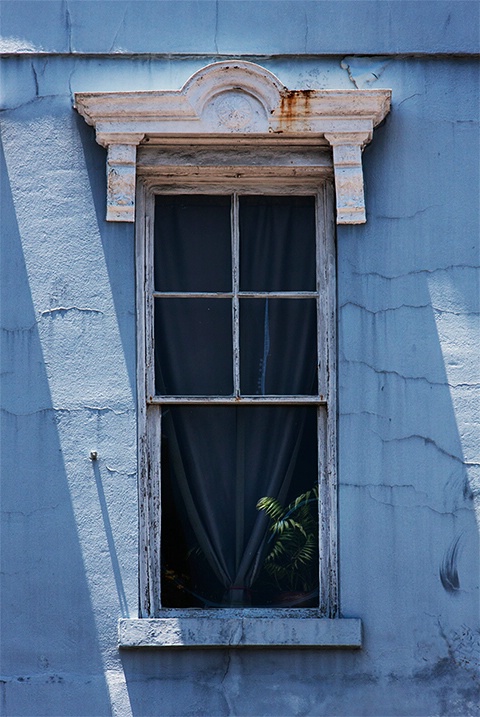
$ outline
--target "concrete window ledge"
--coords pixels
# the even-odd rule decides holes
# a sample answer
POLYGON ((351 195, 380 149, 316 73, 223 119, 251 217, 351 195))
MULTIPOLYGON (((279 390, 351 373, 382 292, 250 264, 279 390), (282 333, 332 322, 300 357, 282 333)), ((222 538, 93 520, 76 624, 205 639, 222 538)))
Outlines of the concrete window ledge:
POLYGON ((277 610, 266 613, 256 610, 237 611, 228 609, 216 610, 193 610, 186 611, 165 611, 166 615, 158 618, 119 619, 119 648, 163 648, 176 649, 241 647, 264 648, 344 648, 357 649, 362 647, 362 627, 360 618, 332 619, 320 618, 315 610, 294 610, 295 615, 286 610, 277 610))

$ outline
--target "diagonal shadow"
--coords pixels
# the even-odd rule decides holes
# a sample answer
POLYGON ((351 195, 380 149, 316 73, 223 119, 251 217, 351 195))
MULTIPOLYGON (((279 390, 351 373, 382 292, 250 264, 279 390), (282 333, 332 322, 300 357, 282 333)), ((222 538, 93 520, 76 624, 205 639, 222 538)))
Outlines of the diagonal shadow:
POLYGON ((37 705, 42 685, 66 685, 63 689, 49 687, 52 713, 75 716, 110 714, 110 700, 104 678, 97 633, 58 432, 58 412, 53 408, 16 216, 2 146, 1 157, 2 234, 4 238, 2 251, 1 310, 2 324, 1 361, 2 373, 1 444, 2 514, 1 533, 2 587, 1 634, 5 713, 14 714, 19 704, 37 705))

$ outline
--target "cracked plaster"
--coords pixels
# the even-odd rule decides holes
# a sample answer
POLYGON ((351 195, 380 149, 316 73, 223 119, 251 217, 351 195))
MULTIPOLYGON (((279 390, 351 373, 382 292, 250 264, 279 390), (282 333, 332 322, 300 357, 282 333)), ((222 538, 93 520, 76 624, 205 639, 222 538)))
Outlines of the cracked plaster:
MULTIPOLYGON (((478 455, 476 344, 473 336, 478 300, 478 168, 472 165, 478 140, 474 71, 466 60, 391 59, 375 87, 388 82, 396 98, 395 108, 364 157, 370 225, 338 231, 340 362, 340 529, 342 606, 345 614, 363 616, 366 648, 356 654, 232 653, 117 656, 115 623, 122 606, 116 583, 120 571, 129 610, 136 604, 135 415, 126 365, 133 366, 132 235, 105 227, 94 205, 102 195, 104 151, 93 145, 93 133, 71 121, 70 93, 91 87, 120 89, 179 87, 206 59, 97 59, 47 57, 5 59, 2 80, 5 107, 1 126, 12 198, 3 212, 9 272, 2 283, 3 305, 9 298, 3 345, 7 350, 2 437, 9 444, 1 466, 9 479, 1 495, 6 510, 3 555, 11 559, 5 603, 13 616, 1 635, 6 646, 2 695, 5 713, 29 713, 34 702, 54 714, 74 713, 81 703, 90 714, 153 714, 160 704, 164 712, 247 713, 286 715, 309 713, 352 715, 352 707, 369 714, 474 716, 478 711, 478 681, 471 666, 478 651, 478 527, 480 523, 480 473, 478 455), (440 567, 459 534, 462 542, 455 559, 460 588, 449 594, 441 584, 440 567), (98 448, 103 504, 88 454, 98 448), (56 308, 77 306, 103 313, 55 312, 56 308), (105 517, 110 518, 111 540, 107 539, 105 517), (38 175, 47 181, 38 193, 38 175), (84 355, 74 355, 83 341, 84 355), (116 575, 111 550, 117 553, 116 575), (66 361, 55 355, 60 346, 66 361)), ((292 87, 303 77, 314 87, 352 87, 338 59, 267 59, 264 64, 292 87)), ((123 41, 116 18, 117 46, 123 41)))
POLYGON ((145 0, 130 2, 116 2, 114 12, 109 0, 51 0, 44 2, 21 0, 2 0, 3 51, 91 54, 176 53, 251 55, 260 52, 264 55, 298 54, 311 55, 325 55, 353 53, 360 55, 394 53, 475 53, 478 48, 478 8, 475 3, 462 0, 451 3, 424 0, 419 8, 416 2, 401 5, 393 0, 369 1, 343 0, 340 14, 335 0, 325 0, 320 3, 298 0, 290 0, 280 4, 289 29, 289 33, 277 33, 278 6, 267 0, 258 0, 253 7, 249 1, 204 0, 200 3, 189 0, 163 0, 157 5, 145 0), (238 33, 241 27, 249 27, 249 33, 238 33))
POLYGON ((356 89, 365 89, 370 87, 379 80, 390 60, 386 57, 354 57, 345 57, 340 64, 341 68, 346 70, 350 80, 356 89))

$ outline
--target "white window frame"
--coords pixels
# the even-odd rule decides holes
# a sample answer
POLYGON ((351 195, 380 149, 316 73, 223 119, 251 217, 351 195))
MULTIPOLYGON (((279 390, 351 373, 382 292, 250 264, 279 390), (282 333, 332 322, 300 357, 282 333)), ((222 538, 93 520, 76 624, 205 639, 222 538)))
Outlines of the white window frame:
POLYGON ((136 221, 138 360, 138 417, 140 538, 139 554, 140 588, 139 618, 119 620, 119 646, 124 647, 331 647, 361 647, 361 620, 341 617, 338 596, 336 442, 336 382, 334 197, 337 223, 362 223, 366 221, 361 158, 362 148, 372 139, 373 129, 389 112, 390 90, 288 90, 269 72, 249 62, 218 62, 199 71, 178 91, 115 93, 83 93, 75 95, 75 107, 96 130, 97 141, 107 148, 107 221, 136 221), (320 192, 323 217, 321 236, 321 322, 324 327, 319 358, 324 378, 320 392, 327 417, 325 452, 319 452, 320 505, 320 607, 303 609, 164 609, 160 603, 160 422, 154 418, 160 409, 153 395, 152 316, 152 288, 146 268, 152 264, 153 196, 171 186, 177 192, 222 187, 222 192, 251 190, 255 186, 277 192, 301 188, 300 193, 320 192))
MULTIPOLYGON (((295 147, 264 147, 263 154, 269 163, 258 165, 258 146, 245 144, 242 163, 236 167, 237 178, 231 178, 231 170, 209 164, 202 168, 202 148, 189 151, 190 158, 185 165, 152 164, 158 156, 173 156, 175 148, 151 148, 143 150, 142 163, 150 168, 139 171, 137 195, 136 254, 137 271, 138 371, 140 545, 139 615, 143 624, 122 619, 120 624, 121 644, 131 646, 138 643, 139 630, 143 634, 148 624, 149 643, 161 647, 235 645, 235 635, 243 634, 238 645, 281 646, 291 644, 314 646, 359 646, 361 623, 357 620, 339 620, 337 545, 336 411, 336 319, 334 203, 331 165, 323 154, 317 164, 307 164, 301 180, 293 176, 299 167, 279 166, 278 158, 293 152, 295 147), (155 396, 154 381, 153 296, 153 247, 155 194, 168 193, 256 193, 264 194, 308 194, 316 196, 318 269, 316 298, 318 322, 319 391, 315 399, 268 397, 173 398, 155 396), (319 427, 319 581, 320 587, 319 608, 174 609, 161 607, 161 523, 160 474, 161 406, 176 403, 283 404, 287 402, 322 406, 324 410, 318 412, 326 423, 319 427), (332 637, 330 622, 341 632, 332 637), (273 619, 277 627, 273 633, 267 629, 273 619), (187 168, 191 177, 187 181, 182 170, 187 168), (173 627, 182 625, 180 632, 173 627)), ((319 151, 303 147, 296 152, 304 161, 319 151)), ((211 149, 208 154, 209 160, 216 153, 211 149)))
MULTIPOLYGON (((183 183, 179 188, 155 184, 145 189, 146 226, 153 228, 154 200, 156 194, 213 193, 258 193, 265 195, 293 193, 314 195, 316 199, 317 275, 317 290, 308 293, 316 300, 317 317, 318 394, 314 396, 243 396, 187 397, 155 396, 154 356, 153 297, 156 293, 153 286, 153 230, 142 231, 140 222, 137 234, 137 286, 146 288, 137 295, 138 306, 143 302, 143 312, 138 318, 138 393, 143 425, 139 425, 139 436, 147 435, 140 457, 142 489, 140 555, 149 555, 152 544, 160 551, 159 528, 150 516, 161 514, 160 494, 152 487, 161 485, 160 415, 162 406, 174 404, 221 405, 311 405, 323 408, 318 417, 318 434, 318 461, 320 516, 320 565, 325 567, 321 579, 320 609, 314 613, 334 618, 338 612, 338 584, 336 525, 336 371, 335 305, 335 249, 332 216, 332 195, 331 182, 324 180, 313 184, 305 182, 295 184, 278 181, 273 186, 261 181, 246 183, 224 179, 215 184, 183 183), (146 497, 152 495, 152 505, 146 497)), ((156 552, 140 565, 140 616, 155 617, 162 613, 160 587, 160 555, 156 552)), ((234 382, 238 391, 239 371, 238 352, 235 361, 234 382)))

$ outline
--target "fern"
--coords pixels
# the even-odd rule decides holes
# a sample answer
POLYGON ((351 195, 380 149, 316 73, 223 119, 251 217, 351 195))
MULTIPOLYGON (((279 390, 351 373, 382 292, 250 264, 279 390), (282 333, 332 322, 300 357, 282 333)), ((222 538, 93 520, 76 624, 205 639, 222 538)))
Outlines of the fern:
POLYGON ((318 486, 303 493, 285 507, 278 500, 272 497, 264 497, 259 500, 256 507, 267 515, 270 520, 270 534, 269 543, 274 542, 265 559, 264 568, 267 574, 271 576, 280 590, 297 590, 310 591, 317 581, 318 559, 318 486))

